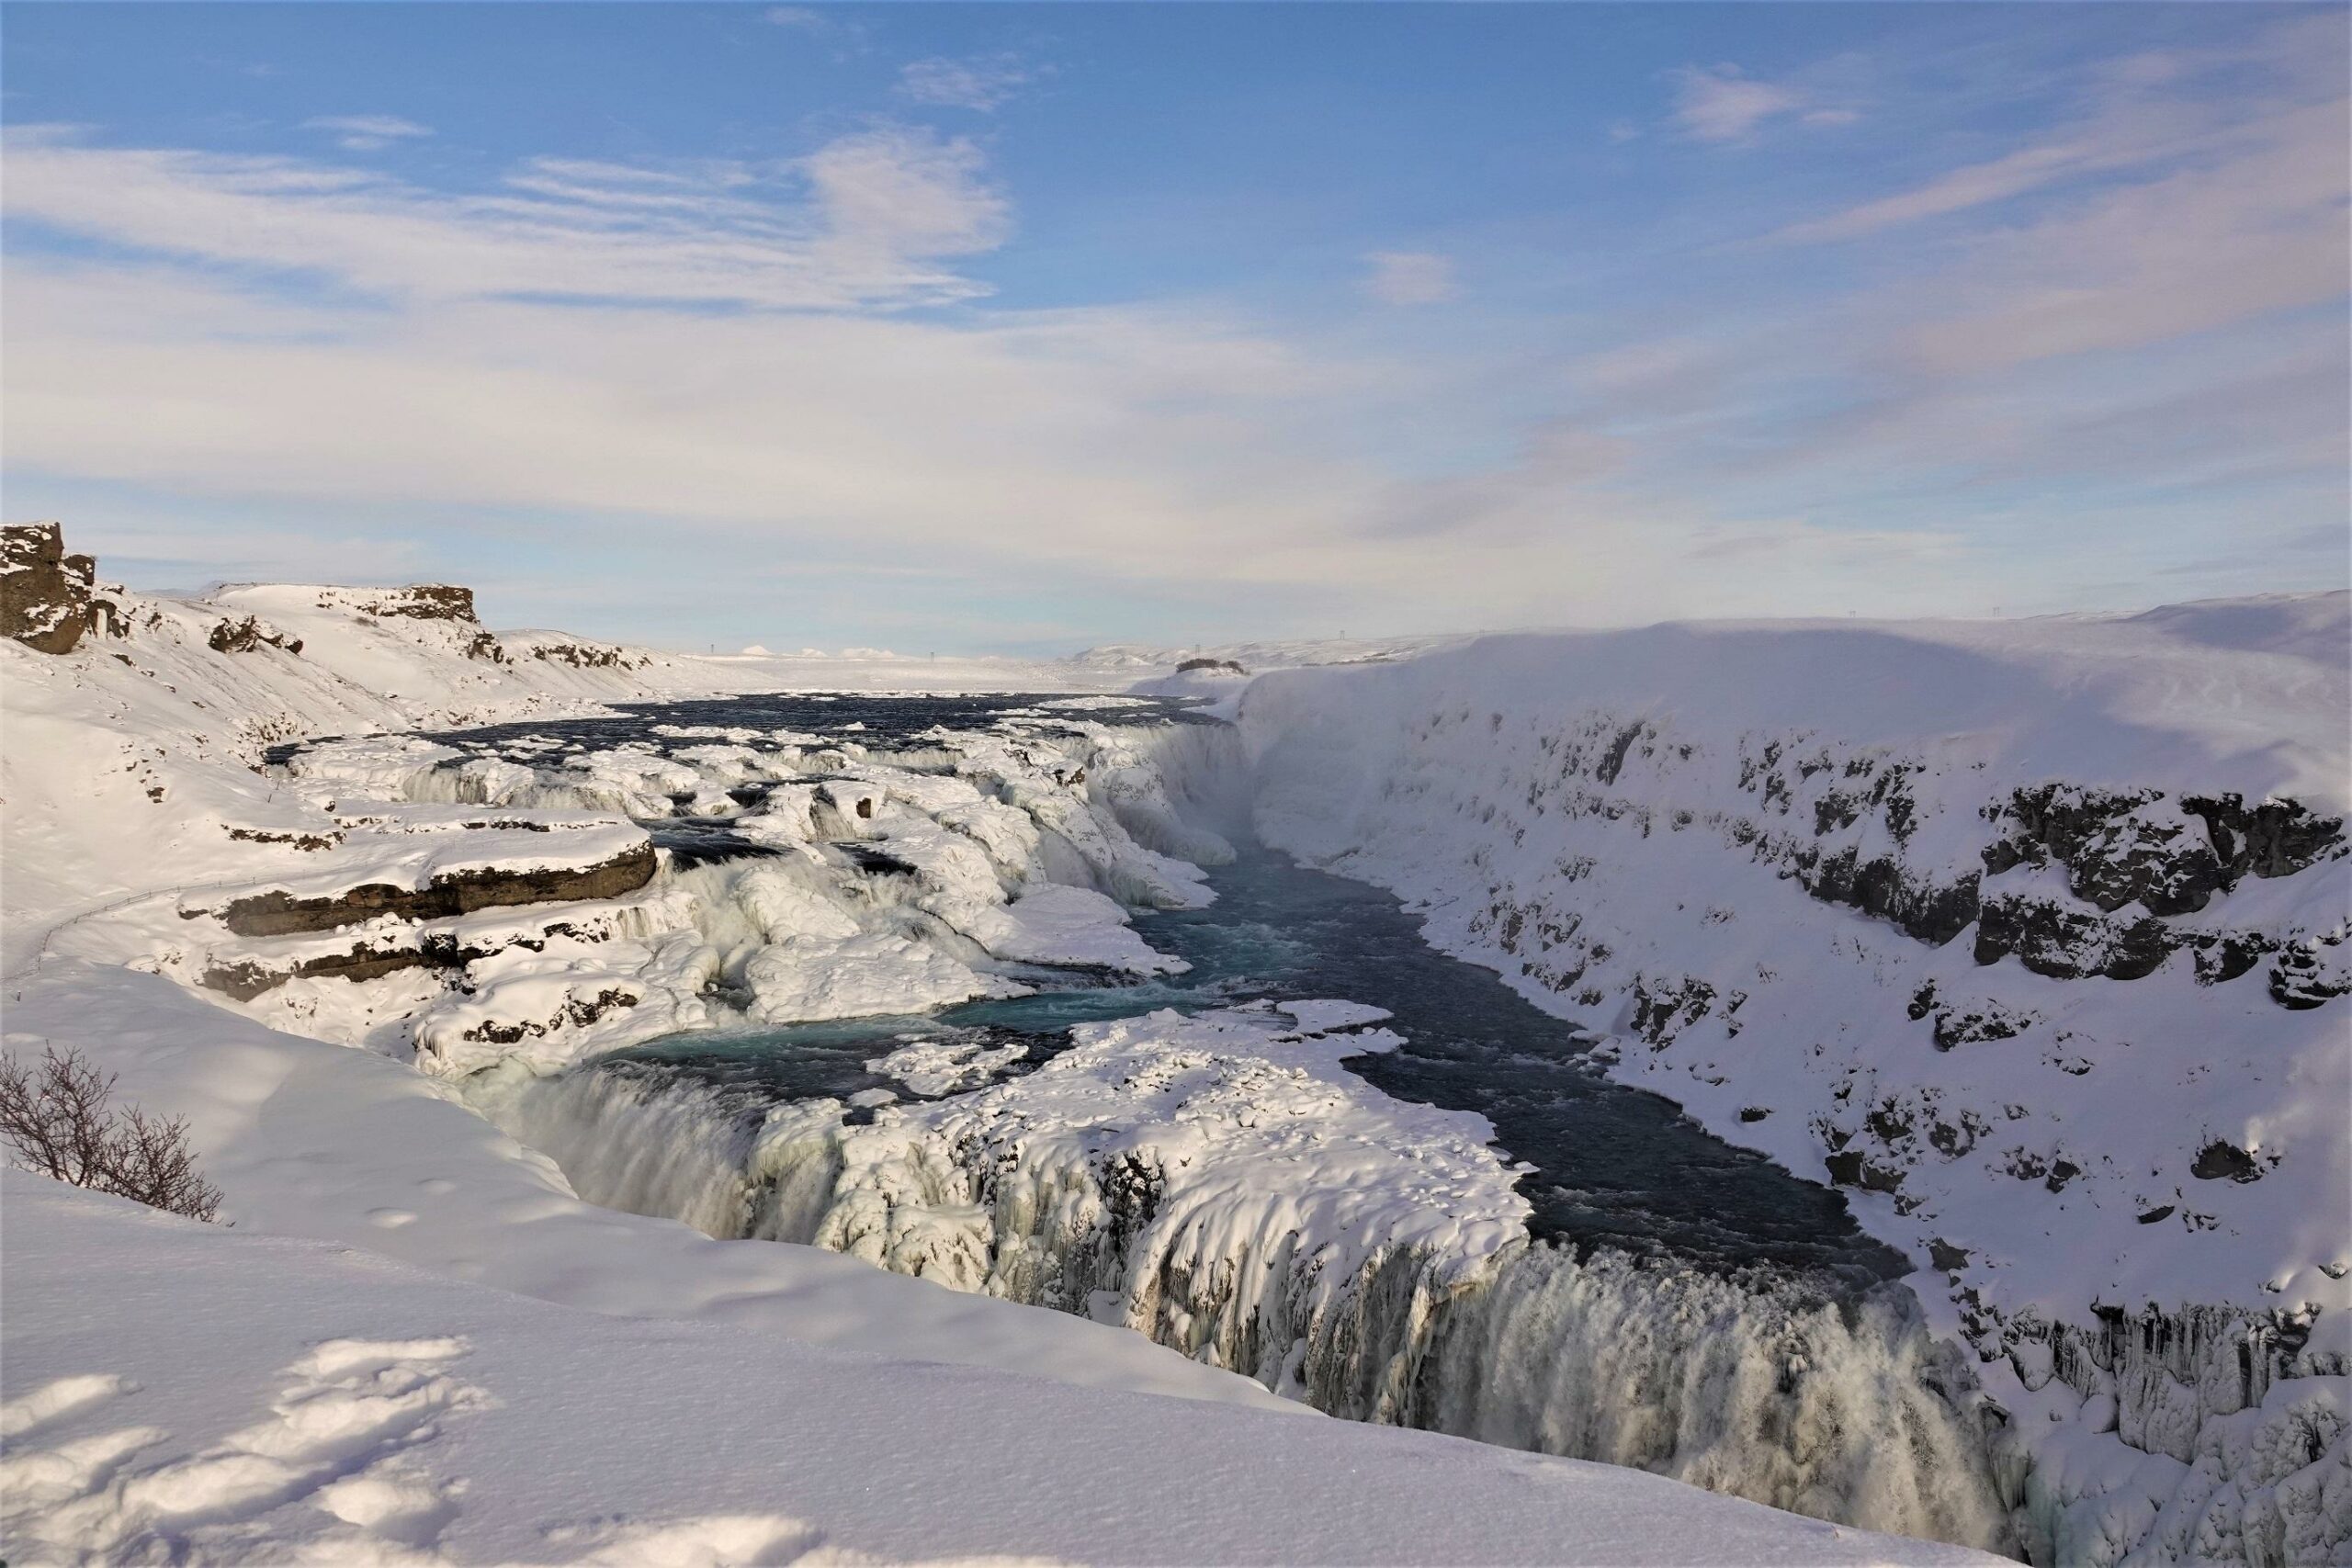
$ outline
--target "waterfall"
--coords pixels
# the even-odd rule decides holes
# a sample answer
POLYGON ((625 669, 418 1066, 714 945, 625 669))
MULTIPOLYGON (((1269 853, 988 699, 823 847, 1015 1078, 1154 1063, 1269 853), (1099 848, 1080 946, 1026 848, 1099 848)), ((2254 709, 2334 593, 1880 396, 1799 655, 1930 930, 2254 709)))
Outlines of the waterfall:
POLYGON ((1641 1468, 1792 1511, 1898 1533, 2001 1548, 2007 1533, 1973 1417, 1962 1402, 1974 1382, 1958 1351, 1932 1337, 1907 1290, 1882 1286, 1858 1300, 1826 1301, 1797 1280, 1736 1280, 1690 1269, 1643 1267, 1619 1252, 1597 1251, 1581 1261, 1558 1247, 1532 1247, 1455 1302, 1434 1326, 1408 1423, 1508 1446, 1641 1468))
POLYGON ((637 1213, 674 1216, 713 1235, 808 1242, 953 1287, 1125 1324, 1160 1343, 1346 1418, 1424 1427, 1532 1451, 1637 1467, 1787 1509, 1865 1528, 2001 1549, 2011 1544, 2007 1518, 1988 1471, 1965 1363, 1928 1332, 1906 1291, 1884 1286, 1863 1299, 1833 1300, 1804 1279, 1762 1271, 1741 1279, 1597 1250, 1586 1256, 1520 1237, 1470 1258, 1435 1245, 1318 1235, 1299 1205, 1230 1189, 1203 1195, 1172 1194, 1168 1171, 1131 1151, 1088 1156, 1017 1155, 982 1135, 945 1135, 905 1120, 855 1124, 835 1100, 763 1108, 752 1097, 643 1063, 582 1066, 481 1100, 509 1131, 556 1158, 584 1199, 637 1213))
POLYGON ((493 1069, 461 1082, 468 1100, 517 1140, 555 1158, 578 1196, 599 1206, 643 1215, 674 1218, 716 1238, 747 1236, 745 1169, 759 1111, 750 1099, 672 1075, 634 1070, 616 1065, 536 1077, 520 1069, 493 1069))

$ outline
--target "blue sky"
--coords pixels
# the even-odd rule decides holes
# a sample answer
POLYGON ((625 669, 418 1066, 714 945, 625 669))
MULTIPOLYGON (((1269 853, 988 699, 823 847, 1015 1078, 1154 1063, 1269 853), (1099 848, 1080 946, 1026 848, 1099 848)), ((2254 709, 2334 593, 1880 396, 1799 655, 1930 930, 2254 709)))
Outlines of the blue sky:
POLYGON ((1096 642, 1631 622, 1693 615, 2024 613, 2346 583, 2346 12, 2264 6, 10 6, 5 16, 6 515, 56 517, 112 571, 153 587, 232 577, 474 581, 493 618, 671 643, 1046 651, 1096 642))

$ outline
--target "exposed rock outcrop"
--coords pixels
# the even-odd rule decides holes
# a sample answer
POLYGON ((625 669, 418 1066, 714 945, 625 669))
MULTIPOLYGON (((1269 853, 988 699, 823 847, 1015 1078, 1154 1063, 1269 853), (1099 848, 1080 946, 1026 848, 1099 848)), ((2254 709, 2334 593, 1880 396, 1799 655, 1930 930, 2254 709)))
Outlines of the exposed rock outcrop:
POLYGON ((330 897, 300 898, 279 890, 234 901, 219 913, 230 930, 242 937, 267 937, 322 931, 390 915, 415 920, 446 918, 496 907, 616 897, 643 887, 653 875, 658 859, 650 840, 643 840, 614 857, 587 866, 520 870, 492 866, 438 877, 421 888, 404 888, 379 883, 359 886, 330 897))
POLYGON ((280 970, 248 959, 216 964, 202 973, 199 983, 240 1001, 250 1001, 294 979, 319 976, 336 976, 354 981, 371 979, 405 970, 434 965, 437 958, 432 950, 420 946, 379 947, 361 942, 345 953, 318 955, 280 970))
POLYGON ((302 638, 289 637, 275 626, 256 616, 248 615, 240 622, 223 618, 208 637, 208 645, 215 651, 226 653, 254 652, 265 647, 279 649, 292 655, 300 656, 303 646, 302 638))
POLYGON ((471 589, 460 586, 441 584, 419 584, 381 590, 376 598, 358 606, 362 613, 384 618, 405 618, 478 622, 471 589))
POLYGON ((2348 853, 2342 819, 2315 814, 2299 801, 2273 799, 2248 805, 2239 794, 2168 797, 2160 790, 2115 791, 2045 783, 1987 805, 1983 815, 2003 833, 1981 852, 1988 879, 2027 867, 2061 874, 2071 902, 2030 884, 1984 892, 1975 940, 1975 956, 1986 964, 2012 955, 2032 972, 2054 978, 2135 979, 2153 973, 2175 952, 2191 953, 2199 981, 2213 985, 2243 975, 2269 953, 2283 953, 2271 978, 2271 994, 2283 1007, 2311 1007, 2337 994, 2310 943, 2288 943, 2263 932, 2176 926, 2176 918, 2199 913, 2247 878, 2284 878, 2348 853))
MULTIPOLYGON (((480 626, 471 589, 451 584, 417 584, 364 592, 364 595, 348 601, 348 608, 364 617, 454 623, 450 629, 459 640, 458 650, 469 660, 503 665, 510 662, 509 655, 494 633, 480 626)), ((331 607, 323 599, 320 607, 331 607)))
POLYGON ((532 657, 546 662, 561 664, 577 669, 608 669, 624 671, 640 667, 646 660, 629 656, 625 649, 613 646, 571 642, 540 644, 532 649, 532 657))
POLYGON ((52 521, 0 529, 0 633, 43 653, 61 655, 72 651, 85 634, 99 626, 117 631, 113 604, 94 597, 96 562, 91 556, 64 554, 60 525, 52 521))

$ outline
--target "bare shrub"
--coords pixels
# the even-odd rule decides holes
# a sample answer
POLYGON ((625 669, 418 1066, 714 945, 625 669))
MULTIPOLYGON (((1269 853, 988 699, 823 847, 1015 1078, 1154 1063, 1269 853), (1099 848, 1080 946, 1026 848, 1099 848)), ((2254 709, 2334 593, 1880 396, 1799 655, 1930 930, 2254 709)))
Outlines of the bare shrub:
POLYGON ((113 1106, 114 1074, 102 1077, 77 1049, 60 1053, 48 1045, 39 1065, 27 1065, 12 1054, 0 1054, 0 1132, 23 1167, 77 1187, 94 1189, 200 1221, 213 1221, 222 1194, 198 1174, 184 1119, 149 1116, 135 1106, 113 1106))

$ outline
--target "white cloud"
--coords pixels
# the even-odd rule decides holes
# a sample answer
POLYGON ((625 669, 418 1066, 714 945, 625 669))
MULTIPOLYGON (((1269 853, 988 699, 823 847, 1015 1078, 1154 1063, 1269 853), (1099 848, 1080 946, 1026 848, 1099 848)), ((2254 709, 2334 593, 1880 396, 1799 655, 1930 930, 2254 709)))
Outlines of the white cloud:
POLYGON ((1683 135, 1704 141, 1730 143, 1748 141, 1764 121, 1807 107, 1807 96, 1792 86, 1748 78, 1737 65, 1725 63, 1709 67, 1684 67, 1669 74, 1676 83, 1673 119, 1683 135))
POLYGON ((1125 575, 1178 572, 1204 548, 1264 562, 1336 536, 1336 501, 1361 484, 1298 448, 1287 409, 1313 405, 1339 389, 1287 347, 1194 320, 1118 312, 1014 316, 980 329, 842 314, 732 317, 496 302, 445 303, 421 313, 348 313, 323 333, 316 310, 275 313, 248 297, 186 282, 158 305, 152 274, 45 271, 15 265, 6 370, 11 462, 186 492, 559 510, 582 516, 660 516, 711 530, 786 530, 888 552, 981 542, 1000 560, 1118 560, 1125 575))
POLYGON ((761 15, 767 24, 822 43, 834 62, 842 62, 870 49, 868 30, 848 6, 808 6, 787 5, 768 6, 761 15))
POLYGON ((1428 253, 1379 252, 1365 256, 1371 270, 1363 286, 1373 299, 1392 305, 1404 306, 1438 303, 1453 299, 1456 291, 1453 262, 1448 256, 1428 253))
POLYGON ((2345 197, 2352 186, 2352 105, 2335 102, 2292 107, 2264 117, 2256 131, 2233 130, 2228 151, 2172 167, 2157 177, 2098 191, 2034 220, 1985 235, 1969 247, 1965 261, 1937 281, 1930 315, 1909 338, 1908 350, 1931 372, 1966 372, 2084 353, 2129 351, 2281 310, 2343 299, 2352 270, 2352 243, 2346 236, 2345 197))
MULTIPOLYGON (((1886 269, 1869 291, 1794 293, 1772 307, 1679 295, 1679 319, 1603 354, 1425 348, 1410 360, 1233 321, 1204 306, 915 314, 901 308, 980 294, 957 264, 1001 242, 1012 216, 973 143, 885 127, 777 164, 532 159, 490 195, 453 196, 341 163, 99 148, 51 129, 7 146, 6 456, 13 481, 161 495, 243 552, 276 548, 253 532, 317 517, 322 539, 403 538, 410 517, 554 516, 581 559, 678 540, 679 576, 616 583, 615 604, 751 595, 797 571, 871 575, 899 564, 1072 610, 1074 635, 1099 636, 1133 604, 1190 593, 1226 615, 1345 615, 1340 624, 1436 626, 1848 609, 1946 611, 2014 602, 2018 549, 2058 598, 2077 582, 2148 584, 2154 505, 2115 500, 2109 521, 2020 503, 2011 524, 2030 544, 1987 547, 1966 486, 2086 471, 2113 491, 2254 471, 2290 476, 2264 526, 2307 525, 2316 463, 2341 501, 2343 344, 2284 311, 2341 288, 2344 101, 2335 85, 2310 103, 2281 91, 2222 127, 2155 105, 2143 119, 2063 127, 1854 221, 1857 234, 2034 190, 2032 208, 1886 269), (40 250, 44 226, 105 241, 102 259, 40 250)), ((1364 256, 1366 294, 1401 305, 1451 298, 1454 261, 1432 251, 1364 256)), ((1802 106, 1701 117, 1728 139, 1835 109, 1827 92, 1802 106)), ((2174 538, 2211 543, 2231 518, 2204 497, 2174 538)), ((171 528, 114 525, 164 556, 171 528)))
POLYGON ((361 115, 315 118, 303 122, 303 129, 334 133, 338 146, 349 151, 375 151, 405 140, 429 138, 435 134, 433 129, 394 115, 361 115))
POLYGON ((912 62, 900 70, 899 91, 913 101, 934 106, 960 107, 981 112, 992 112, 1045 73, 1008 52, 963 60, 935 57, 912 62))
POLYGON ((11 139, 5 152, 6 215, 143 250, 267 268, 319 272, 382 294, 455 299, 503 294, 711 302, 785 309, 918 304, 976 297, 986 288, 941 265, 1001 244, 1009 213, 969 142, 896 127, 848 135, 799 160, 764 165, 718 161, 661 167, 541 159, 512 171, 504 195, 458 197, 356 169, 286 159, 85 146, 54 133, 11 139))
POLYGON ((1616 488, 1631 448, 1610 432, 1565 427, 1531 435, 1520 461, 1485 476, 1439 480, 1396 478, 1361 433, 1418 408, 1430 385, 1412 367, 1325 355, 1204 315, 1126 309, 997 314, 963 323, 871 315, 735 315, 483 300, 418 300, 395 311, 273 303, 194 271, 40 263, 12 255, 6 384, 11 468, 171 495, 182 514, 311 512, 322 517, 553 513, 580 550, 640 548, 650 528, 748 573, 816 556, 867 562, 938 561, 977 581, 1101 595, 1187 592, 1213 562, 1221 604, 1314 604, 1316 613, 1429 626, 1817 608, 1874 587, 1935 605, 1958 580, 1796 519, 1731 523, 1705 509, 1616 488), (1692 570, 1695 555, 1757 534, 1779 543, 1720 570, 1692 570))

